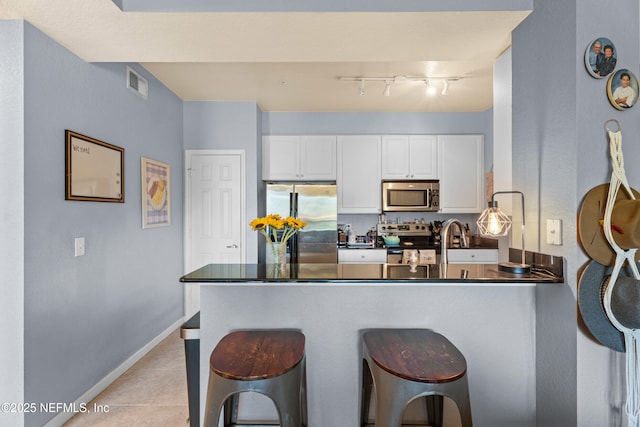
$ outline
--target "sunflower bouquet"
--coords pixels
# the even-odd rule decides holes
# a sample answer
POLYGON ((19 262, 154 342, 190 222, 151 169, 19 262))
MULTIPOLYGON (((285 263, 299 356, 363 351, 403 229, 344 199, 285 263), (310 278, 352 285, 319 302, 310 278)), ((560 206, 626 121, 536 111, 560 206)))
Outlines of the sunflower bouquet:
POLYGON ((284 218, 277 214, 268 214, 268 216, 256 218, 249 224, 253 230, 261 233, 266 239, 270 246, 275 259, 280 259, 281 263, 285 260, 286 242, 301 229, 307 225, 306 222, 291 216, 284 218), (280 244, 278 250, 280 252, 276 252, 276 244, 280 244))

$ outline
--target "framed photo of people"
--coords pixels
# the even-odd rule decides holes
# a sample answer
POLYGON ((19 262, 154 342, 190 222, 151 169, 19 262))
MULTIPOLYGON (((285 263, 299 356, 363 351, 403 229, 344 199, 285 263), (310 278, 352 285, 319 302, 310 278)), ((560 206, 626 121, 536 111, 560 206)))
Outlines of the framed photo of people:
POLYGON ((592 77, 600 79, 609 75, 614 71, 618 60, 618 53, 614 43, 609 39, 605 37, 599 37, 591 42, 586 49, 584 59, 586 69, 592 77))
POLYGON ((638 81, 633 73, 627 69, 621 69, 611 74, 607 82, 607 94, 610 102, 613 107, 619 110, 624 110, 632 107, 637 101, 639 90, 638 81))

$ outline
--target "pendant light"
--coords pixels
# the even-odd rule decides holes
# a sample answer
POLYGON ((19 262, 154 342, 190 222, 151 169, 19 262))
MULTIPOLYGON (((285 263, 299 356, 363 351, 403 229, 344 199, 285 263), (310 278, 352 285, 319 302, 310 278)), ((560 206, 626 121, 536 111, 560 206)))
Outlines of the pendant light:
POLYGON ((497 203, 494 198, 499 194, 520 194, 522 207, 522 228, 521 232, 522 242, 522 258, 521 263, 508 262, 499 264, 499 270, 517 274, 525 274, 530 273, 531 267, 526 263, 525 240, 525 211, 524 194, 519 191, 500 191, 492 194, 491 199, 487 207, 480 216, 476 222, 480 234, 487 236, 502 236, 507 235, 511 227, 512 223, 511 219, 503 212, 499 208, 497 203))

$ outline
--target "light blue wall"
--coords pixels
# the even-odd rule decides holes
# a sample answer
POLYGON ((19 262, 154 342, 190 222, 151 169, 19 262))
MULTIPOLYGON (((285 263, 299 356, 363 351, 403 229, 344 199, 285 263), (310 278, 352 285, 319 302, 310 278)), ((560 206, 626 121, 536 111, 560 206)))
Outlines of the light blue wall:
POLYGON ((481 133, 486 134, 491 131, 491 117, 490 112, 473 113, 322 113, 306 113, 264 112, 263 117, 263 134, 421 134, 456 133, 481 133))
MULTIPOLYGON (((527 250, 543 250, 540 233, 545 230, 542 218, 562 218, 564 227, 563 247, 544 246, 545 252, 565 256, 567 263, 568 281, 575 283, 575 258, 577 242, 575 238, 576 194, 576 88, 575 81, 577 58, 585 53, 576 50, 576 32, 575 1, 537 1, 535 10, 514 32, 512 37, 513 75, 513 187, 527 194, 527 240, 527 250), (547 58, 554 61, 533 61, 532 58, 547 58), (553 78, 564 75, 568 78, 553 78)), ((537 372, 537 426, 578 426, 577 422, 576 349, 576 301, 568 285, 557 287, 537 287, 537 302, 536 354, 537 372)), ((608 425, 595 423, 584 426, 608 425)))
MULTIPOLYGON (((247 227, 250 231, 248 222, 260 214, 258 201, 264 199, 264 187, 261 181, 261 112, 255 102, 184 102, 183 112, 184 120, 184 149, 192 149, 245 150, 246 172, 246 209, 247 227)), ((247 263, 257 262, 257 233, 247 231, 246 237, 247 263)))
MULTIPOLYGON (((149 81, 149 100, 145 101, 125 88, 126 63, 92 64, 83 61, 30 25, 24 24, 24 153, 25 325, 25 402, 72 402, 172 324, 180 320, 183 314, 183 290, 177 279, 182 273, 182 175, 182 101, 142 69, 134 65, 149 81), (125 148, 125 204, 64 201, 65 129, 69 129, 125 148), (142 230, 141 222, 140 156, 169 163, 172 168, 172 224, 168 227, 142 230), (86 237, 86 256, 74 257, 74 237, 86 237)), ((56 414, 38 413, 26 415, 26 425, 39 426, 56 414)))
POLYGON ((606 95, 606 79, 594 79, 585 70, 583 57, 587 47, 596 37, 605 36, 615 41, 619 56, 618 66, 637 72, 639 60, 638 1, 630 0, 609 3, 593 0, 574 0, 570 1, 536 0, 534 11, 513 33, 513 155, 514 187, 527 193, 527 224, 533 224, 527 235, 528 248, 565 257, 567 285, 559 287, 537 287, 537 402, 539 426, 592 426, 617 425, 623 412, 622 390, 624 379, 622 356, 596 343, 583 331, 576 307, 576 291, 579 272, 587 260, 577 241, 576 218, 583 195, 592 187, 609 181, 610 165, 604 123, 610 118, 620 119, 623 127, 623 148, 630 185, 637 187, 640 173, 633 160, 640 156, 640 146, 634 142, 640 130, 639 109, 618 112, 610 105, 606 95), (554 218, 563 220, 563 246, 552 246, 545 243, 546 220, 554 218))
MULTIPOLYGON (((640 134, 640 108, 637 104, 629 110, 619 111, 611 106, 606 95, 606 81, 592 78, 587 72, 576 54, 576 122, 577 184, 575 192, 575 200, 578 207, 587 191, 597 185, 609 182, 611 172, 608 137, 603 126, 611 118, 619 120, 622 126, 623 151, 627 178, 633 188, 640 188, 640 146, 638 138, 640 134)), ((624 356, 593 342, 590 337, 579 330, 577 352, 578 425, 600 425, 624 416, 624 393, 625 379, 624 356)), ((575 0, 577 7, 576 52, 583 54, 585 49, 595 38, 606 35, 615 43, 618 54, 617 69, 627 68, 638 77, 640 58, 640 38, 638 34, 640 10, 638 0, 621 0, 615 2, 615 7, 596 0, 575 0)), ((589 258, 576 246, 576 257, 571 272, 577 272, 589 258)))
MULTIPOLYGON (((0 352, 0 402, 24 402, 24 232, 24 116, 23 107, 24 103, 23 84, 24 80, 23 21, 0 21, 0 51, 2 55, 0 62, 0 140, 4 142, 0 155, 0 192, 2 199, 0 206, 0 275, 3 279, 0 283, 0 323, 3 329, 2 348, 0 352)), ((4 413, 0 414, 2 424, 20 426, 22 422, 22 413, 4 413)))

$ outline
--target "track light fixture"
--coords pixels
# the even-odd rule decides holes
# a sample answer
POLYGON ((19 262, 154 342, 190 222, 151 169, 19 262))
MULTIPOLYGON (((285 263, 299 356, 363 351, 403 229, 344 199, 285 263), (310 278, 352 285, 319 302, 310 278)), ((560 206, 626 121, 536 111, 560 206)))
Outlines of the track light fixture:
POLYGON ((461 79, 461 77, 439 77, 417 76, 400 76, 374 77, 355 76, 351 77, 346 76, 338 78, 340 81, 355 82, 360 82, 359 89, 360 96, 366 96, 365 85, 366 82, 381 83, 385 84, 383 95, 388 97, 391 93, 391 84, 402 84, 420 82, 424 83, 426 86, 425 92, 429 95, 434 95, 437 91, 441 84, 442 86, 441 95, 448 95, 450 81, 453 82, 461 79))

